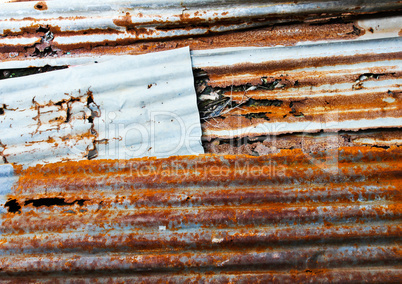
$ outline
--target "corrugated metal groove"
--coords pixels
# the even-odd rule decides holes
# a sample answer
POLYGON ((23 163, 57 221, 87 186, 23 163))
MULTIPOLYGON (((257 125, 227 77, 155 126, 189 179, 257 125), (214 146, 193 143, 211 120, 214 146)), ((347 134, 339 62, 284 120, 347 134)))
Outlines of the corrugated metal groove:
MULTIPOLYGON (((209 156, 121 161, 84 161, 42 166, 22 171, 15 169, 18 179, 9 198, 14 198, 21 207, 20 212, 3 214, 1 227, 4 241, 0 246, 3 253, 1 260, 3 272, 18 279, 18 274, 25 273, 34 279, 49 279, 35 275, 44 273, 49 277, 71 273, 68 279, 80 279, 73 273, 85 273, 85 280, 107 273, 111 280, 136 279, 133 273, 149 270, 148 279, 157 279, 159 272, 170 278, 209 280, 238 273, 239 277, 254 275, 260 279, 292 270, 298 273, 323 269, 334 276, 337 281, 342 281, 345 269, 349 269, 349 277, 365 268, 384 280, 389 269, 399 278, 398 268, 401 260, 400 241, 402 213, 400 209, 400 151, 396 148, 386 150, 364 147, 328 151, 326 155, 330 157, 337 153, 339 163, 336 171, 329 171, 329 164, 315 163, 314 158, 325 158, 319 154, 307 156, 297 149, 283 154, 257 157, 237 156, 209 156), (167 172, 158 171, 142 176, 141 168, 148 169, 162 167, 167 172), (250 171, 240 171, 246 164, 261 174, 251 176, 250 171), (270 174, 266 165, 275 165, 276 172, 270 174), (79 177, 86 172, 92 173, 86 180, 79 177), (44 186, 49 186, 49 193, 41 194, 44 186), (48 199, 60 198, 51 205, 48 199), (223 172, 215 176, 215 170, 223 172)), ((324 279, 315 273, 307 279, 324 279)))
MULTIPOLYGON (((402 124, 401 68, 402 64, 401 1, 258 1, 142 1, 108 0, 101 3, 93 1, 0 1, 0 69, 0 111, 0 220, 0 283, 123 283, 402 283, 402 166, 402 124), (144 155, 121 155, 112 150, 127 145, 113 126, 131 124, 136 117, 140 126, 151 122, 138 117, 152 110, 177 111, 186 128, 196 125, 190 149, 183 146, 173 155, 130 159, 157 153, 160 146, 164 154, 179 135, 167 119, 159 119, 163 135, 152 137, 144 155), (52 72, 19 78, 11 77, 48 71, 52 72), (166 51, 135 57, 130 55, 166 51)), ((134 134, 129 140, 131 149, 145 145, 144 138, 134 134)))

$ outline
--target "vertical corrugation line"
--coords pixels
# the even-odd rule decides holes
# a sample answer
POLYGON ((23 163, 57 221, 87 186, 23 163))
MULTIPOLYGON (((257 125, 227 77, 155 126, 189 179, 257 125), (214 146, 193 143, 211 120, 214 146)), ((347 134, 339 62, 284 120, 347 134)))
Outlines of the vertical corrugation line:
POLYGON ((257 157, 243 156, 188 156, 163 159, 140 159, 124 161, 85 161, 39 166, 23 170, 16 168, 15 174, 18 178, 8 196, 7 213, 1 213, 0 275, 9 281, 26 279, 50 281, 57 276, 60 281, 77 281, 97 278, 101 280, 184 281, 234 281, 238 277, 244 281, 286 280, 292 277, 301 281, 329 281, 334 282, 372 280, 387 282, 401 277, 401 179, 400 152, 398 148, 347 147, 308 155, 299 150, 284 151, 280 154, 257 157))

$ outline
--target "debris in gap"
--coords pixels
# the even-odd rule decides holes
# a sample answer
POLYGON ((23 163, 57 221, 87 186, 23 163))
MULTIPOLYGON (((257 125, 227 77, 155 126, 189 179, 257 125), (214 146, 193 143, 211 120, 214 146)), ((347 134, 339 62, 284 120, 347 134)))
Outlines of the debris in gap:
MULTIPOLYGON (((208 85, 208 78, 203 78, 201 79, 196 77, 195 83, 195 87, 197 91, 198 105, 201 116, 201 120, 205 120, 218 117, 244 105, 247 106, 275 106, 280 107, 283 102, 279 100, 258 100, 247 97, 247 92, 260 89, 267 90, 272 90, 277 86, 282 88, 286 85, 280 83, 280 80, 274 80, 270 81, 267 77, 261 77, 262 85, 255 85, 247 84, 243 86, 233 86, 222 88, 216 87, 215 89, 208 85), (237 103, 233 102, 231 98, 226 94, 234 92, 244 92, 244 101, 237 103)), ((249 119, 254 118, 262 118, 269 120, 265 113, 257 114, 256 112, 251 114, 246 114, 245 117, 249 119)), ((207 75, 199 70, 196 75, 205 77, 207 75)))
MULTIPOLYGON (((361 75, 360 75, 357 80, 356 80, 354 85, 352 87, 353 90, 358 90, 363 88, 363 82, 368 80, 373 79, 378 80, 381 76, 385 76, 387 74, 380 74, 366 73, 361 75)), ((389 74, 393 75, 396 73, 391 73, 389 74)))
POLYGON ((214 101, 218 99, 219 99, 219 94, 218 92, 220 91, 215 91, 217 92, 212 92, 208 94, 204 94, 199 97, 199 98, 201 101, 210 100, 214 101))
POLYGON ((247 119, 260 118, 262 118, 268 121, 271 120, 267 116, 265 112, 261 112, 263 113, 248 113, 244 115, 247 119))
POLYGON ((280 107, 283 103, 283 101, 279 100, 265 100, 267 99, 258 100, 250 98, 249 98, 245 104, 248 106, 273 106, 280 107))
POLYGON ((278 85, 280 81, 281 80, 276 79, 273 81, 270 80, 266 77, 261 77, 261 80, 262 84, 257 87, 260 89, 271 90, 275 89, 278 85))
POLYGON ((46 65, 43 67, 36 67, 26 68, 16 69, 0 70, 0 80, 5 79, 19 77, 21 77, 35 74, 48 72, 56 70, 59 70, 64 69, 69 67, 67 66, 52 66, 46 65))
POLYGON ((44 57, 57 55, 60 50, 56 49, 53 45, 52 47, 52 42, 54 39, 54 35, 51 31, 49 26, 41 26, 37 29, 37 33, 39 33, 43 34, 40 38, 40 43, 35 43, 31 48, 27 48, 28 53, 30 50, 32 52, 32 56, 37 57, 44 57), (33 47, 33 53, 32 50, 33 47))

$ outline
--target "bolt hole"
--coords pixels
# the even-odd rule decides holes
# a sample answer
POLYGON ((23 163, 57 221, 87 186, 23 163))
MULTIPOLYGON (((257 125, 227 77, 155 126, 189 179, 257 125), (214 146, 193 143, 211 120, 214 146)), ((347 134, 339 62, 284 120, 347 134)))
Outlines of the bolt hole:
POLYGON ((48 7, 47 6, 45 2, 39 2, 33 7, 37 10, 47 10, 48 7))

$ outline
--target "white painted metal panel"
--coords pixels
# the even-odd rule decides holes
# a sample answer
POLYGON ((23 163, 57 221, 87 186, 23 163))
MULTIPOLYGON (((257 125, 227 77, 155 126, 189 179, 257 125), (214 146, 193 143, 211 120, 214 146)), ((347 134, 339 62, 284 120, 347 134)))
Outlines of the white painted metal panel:
POLYGON ((178 155, 204 153, 200 141, 201 131, 194 87, 189 48, 176 50, 137 56, 126 56, 102 63, 82 66, 20 78, 14 78, 0 81, 0 104, 4 110, 4 114, 0 116, 0 140, 4 148, 2 154, 7 162, 26 165, 42 163, 93 158, 97 155, 98 159, 143 157, 148 156, 164 157, 178 155))

